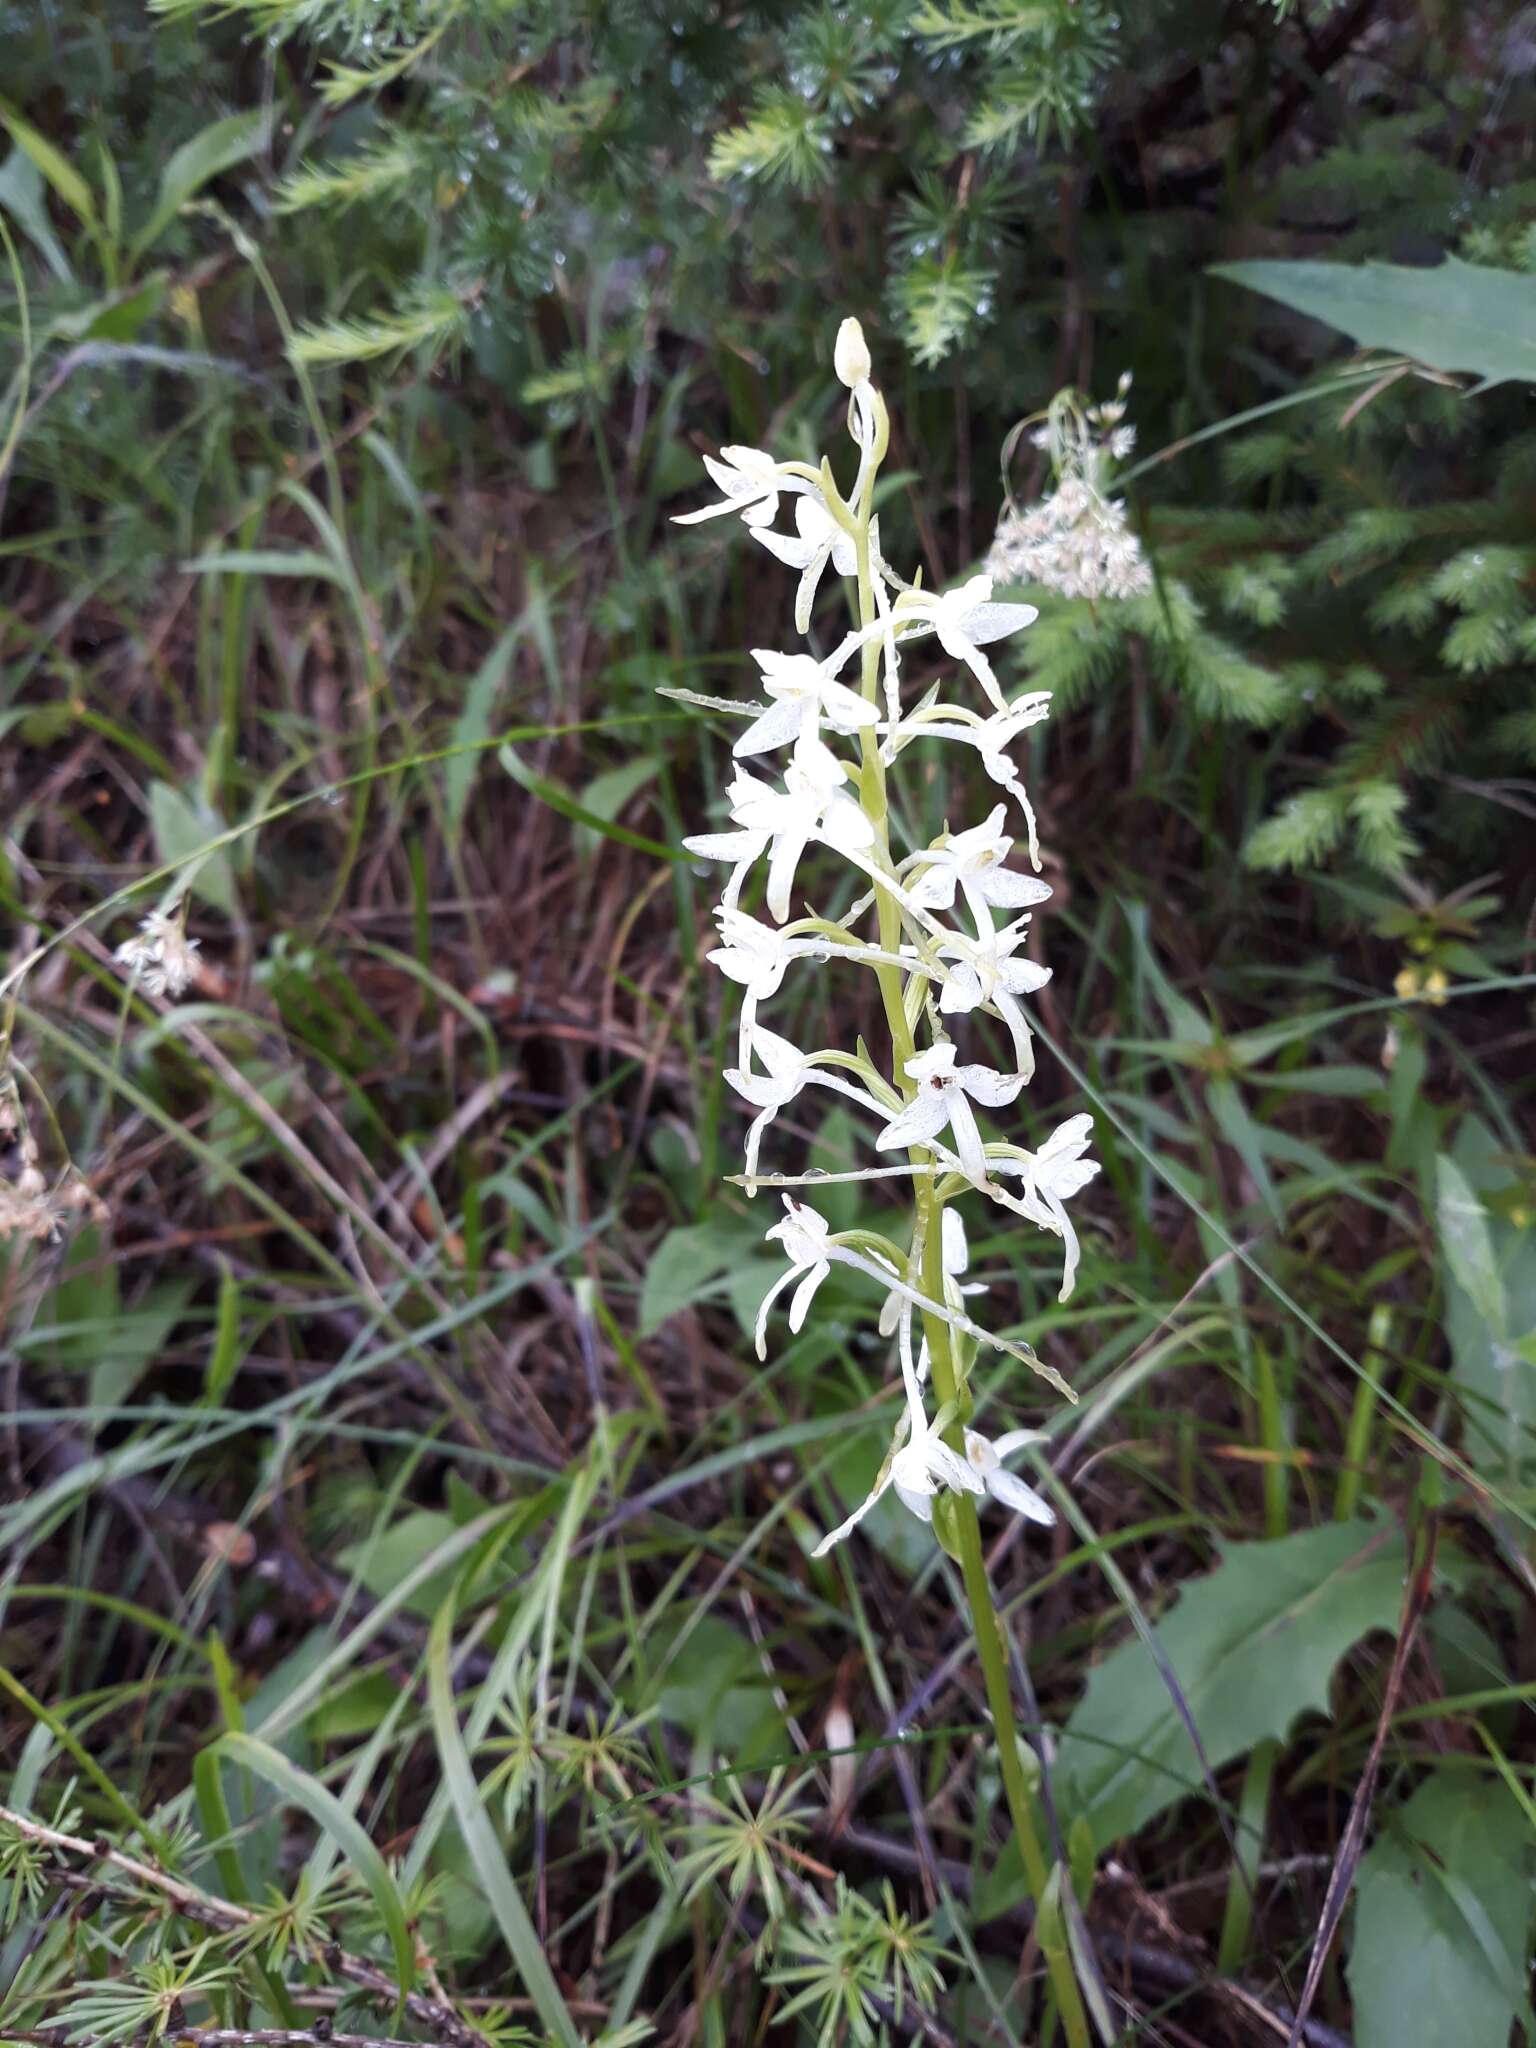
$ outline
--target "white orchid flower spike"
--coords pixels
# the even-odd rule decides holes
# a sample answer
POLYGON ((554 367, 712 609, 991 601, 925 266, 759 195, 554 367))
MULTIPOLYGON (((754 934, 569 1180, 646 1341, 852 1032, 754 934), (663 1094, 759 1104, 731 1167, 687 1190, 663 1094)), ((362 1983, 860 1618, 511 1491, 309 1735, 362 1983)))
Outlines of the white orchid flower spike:
POLYGON ((896 630, 933 630, 946 653, 967 665, 997 710, 1007 709, 995 673, 980 649, 1032 624, 1038 616, 1037 607, 992 601, 992 578, 981 573, 949 592, 902 591, 893 609, 896 630))
POLYGON ((894 1340, 904 1393, 900 1425, 868 1496, 818 1549, 840 1542, 888 1491, 925 1522, 942 1491, 956 1496, 955 1539, 975 1559, 974 1502, 990 1498, 1043 1525, 1052 1508, 1004 1463, 1034 1433, 1010 1429, 994 1439, 962 1423, 979 1346, 1010 1354, 1070 1398, 1071 1389, 1026 1343, 988 1331, 970 1319, 969 1245, 956 1201, 967 1185, 1064 1242, 1063 1300, 1075 1281, 1081 1249, 1067 1206, 1099 1170, 1087 1154, 1091 1120, 1073 1116, 1033 1150, 1002 1133, 984 1141, 977 1115, 1011 1105, 1034 1072, 1034 1042, 1024 1005, 1049 980, 1049 968, 1026 956, 1033 909, 1047 901, 1036 818, 1012 750, 1049 712, 1050 693, 1032 689, 1005 701, 986 649, 1034 622, 1033 606, 995 601, 989 573, 931 592, 886 560, 874 501, 892 430, 859 321, 844 320, 832 353, 856 460, 781 461, 762 449, 726 445, 706 465, 720 496, 681 518, 685 524, 737 515, 766 552, 795 572, 794 621, 803 636, 841 578, 853 615, 830 651, 753 649, 767 703, 668 693, 738 720, 726 828, 685 838, 688 853, 729 865, 709 961, 741 988, 738 1058, 725 1077, 750 1107, 741 1187, 807 1188, 825 1179, 912 1185, 916 1208, 904 1236, 863 1227, 840 1230, 790 1194, 767 1234, 788 1262, 760 1304, 753 1333, 759 1358, 780 1299, 797 1334, 834 1265, 873 1283, 875 1303, 855 1308, 894 1340), (806 1052, 759 1017, 802 962, 875 970, 883 1025, 860 1009, 857 1043, 806 1052), (889 774, 917 739, 966 749, 970 785, 989 789, 989 814, 929 841, 910 828, 925 806, 899 800, 889 774), (818 1090, 836 1093, 870 1114, 878 1160, 856 1161, 848 1172, 762 1172, 770 1135, 804 1141, 799 1123, 818 1090), (960 705, 948 681, 926 680, 904 708, 904 652, 926 636, 979 683, 986 702, 960 705), (1011 1036, 1014 1072, 966 1059, 950 1036, 981 1011, 1001 1019, 1011 1036), (791 910, 805 854, 838 855, 843 878, 825 905, 791 910), (739 899, 758 862, 766 863, 763 913, 746 915, 739 899), (1013 865, 1012 801, 1023 811, 1032 873, 1013 865), (758 763, 783 749, 782 778, 758 763), (969 1341, 942 1343, 940 1325, 969 1341))
POLYGON ((876 1146, 883 1150, 921 1146, 949 1127, 964 1173, 977 1187, 987 1184, 987 1160, 970 1102, 994 1108, 1013 1102, 1024 1084, 1023 1075, 1005 1076, 982 1064, 958 1065, 954 1044, 944 1040, 905 1064, 905 1073, 919 1084, 913 1101, 877 1135, 876 1146))
POLYGON ((817 738, 822 720, 839 734, 846 735, 878 723, 879 712, 854 691, 834 680, 826 665, 802 654, 786 654, 755 648, 753 655, 764 675, 766 691, 772 702, 734 743, 733 754, 738 758, 754 756, 797 741, 806 732, 817 738))

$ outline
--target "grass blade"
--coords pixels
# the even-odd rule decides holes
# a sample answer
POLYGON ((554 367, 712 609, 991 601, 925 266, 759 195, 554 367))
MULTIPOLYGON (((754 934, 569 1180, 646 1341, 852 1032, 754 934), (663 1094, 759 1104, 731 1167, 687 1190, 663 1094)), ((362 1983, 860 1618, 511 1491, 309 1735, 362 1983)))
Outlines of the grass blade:
POLYGON ((546 1959, 534 1926, 513 1880, 504 1854, 481 1799, 455 1711, 451 1669, 452 1631, 456 1605, 451 1597, 440 1610, 432 1626, 427 1655, 430 1713, 449 1800, 472 1863, 513 1960, 546 2029, 565 2048, 581 2048, 580 2038, 546 1959))

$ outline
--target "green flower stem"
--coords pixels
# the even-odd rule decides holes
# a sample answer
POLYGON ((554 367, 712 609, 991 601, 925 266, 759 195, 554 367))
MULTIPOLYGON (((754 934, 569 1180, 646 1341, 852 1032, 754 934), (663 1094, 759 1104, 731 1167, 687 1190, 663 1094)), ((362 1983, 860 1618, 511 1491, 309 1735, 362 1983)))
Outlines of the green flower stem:
MULTIPOLYGON (((1035 1824, 1032 1798, 1021 1760, 1006 1648, 985 1565, 975 1500, 967 1493, 948 1496, 949 1523, 955 1535, 973 1634, 981 1664, 1005 1795, 1031 1898, 1039 1914, 1051 1876, 1035 1824)), ((1069 1952, 1063 1947, 1042 1942, 1042 1949, 1070 2048, 1090 2048, 1087 2019, 1069 1952)), ((941 1220, 943 1205, 932 1182, 918 1185, 918 1238, 922 1241, 922 1290, 937 1302, 944 1299, 941 1220)), ((942 1406, 956 1404, 962 1417, 971 1404, 955 1367, 950 1326, 940 1318, 924 1316, 935 1400, 942 1406)), ((964 1424, 958 1417, 944 1432, 945 1441, 964 1457, 964 1424)))
MULTIPOLYGON (((861 730, 862 772, 860 779, 861 802, 876 832, 875 864, 887 873, 892 871, 888 840, 885 772, 876 735, 867 728, 861 730)), ((906 1017, 902 988, 902 970, 887 964, 874 966, 893 1043, 893 1082, 904 1096, 911 1096, 912 1087, 905 1074, 905 1063, 914 1056, 914 1039, 906 1017)), ((875 616, 869 525, 872 475, 856 510, 855 541, 860 625, 869 626, 875 616)), ((893 895, 876 882, 876 903, 881 950, 895 955, 901 940, 900 909, 893 895)), ((870 638, 861 650, 861 695, 870 703, 878 703, 880 643, 870 638)))
MULTIPOLYGON (((1011 1821, 1020 1851, 1030 1896, 1039 1915, 1051 1880, 1021 1759, 1005 1643, 986 1571, 975 1501, 967 1494, 955 1494, 948 1501, 1011 1821)), ((964 1457, 964 1418, 971 1410, 953 1355, 950 1326, 938 1317, 923 1316, 936 1401, 956 1414, 943 1436, 964 1457)), ((921 1245, 921 1289, 935 1302, 943 1302, 942 1205, 934 1179, 918 1179, 916 1246, 921 1245)), ((1088 2022, 1069 1953, 1058 1943, 1042 1941, 1041 1947, 1070 2048, 1089 2048, 1088 2022)), ((875 966, 893 1046, 893 1083, 908 1100, 916 1090, 904 1070, 916 1049, 903 998, 901 970, 889 965, 875 966)), ((875 865, 890 873, 885 770, 876 736, 866 729, 862 733, 861 803, 876 829, 875 865)), ((870 463, 853 517, 860 627, 868 629, 876 618, 870 535, 874 463, 870 463)), ((876 883, 876 898, 881 950, 895 954, 901 939, 900 909, 894 897, 876 883)), ((873 635, 863 645, 861 684, 865 701, 878 703, 881 642, 873 635)), ((931 1155, 919 1148, 910 1153, 914 1166, 931 1166, 931 1155)))

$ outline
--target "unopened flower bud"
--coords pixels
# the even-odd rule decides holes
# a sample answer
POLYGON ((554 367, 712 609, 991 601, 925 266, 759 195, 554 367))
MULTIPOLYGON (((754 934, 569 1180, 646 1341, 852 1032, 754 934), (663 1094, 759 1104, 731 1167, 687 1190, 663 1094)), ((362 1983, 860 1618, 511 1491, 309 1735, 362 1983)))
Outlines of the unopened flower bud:
POLYGON ((871 357, 859 321, 849 316, 841 323, 834 346, 834 365, 837 376, 843 385, 851 389, 870 378, 872 366, 871 357))

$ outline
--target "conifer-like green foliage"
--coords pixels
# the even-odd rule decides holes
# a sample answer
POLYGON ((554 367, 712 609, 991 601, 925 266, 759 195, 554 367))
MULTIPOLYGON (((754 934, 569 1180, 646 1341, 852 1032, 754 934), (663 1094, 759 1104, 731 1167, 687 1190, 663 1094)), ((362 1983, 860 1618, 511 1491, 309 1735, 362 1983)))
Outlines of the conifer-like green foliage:
MULTIPOLYGON (((819 374, 808 344, 830 303, 858 307, 906 352, 918 431, 988 447, 1100 360, 1132 369, 1142 457, 1249 407, 1325 386, 1348 358, 1344 342, 1200 269, 1260 236, 1266 253, 1536 267, 1536 188, 1509 147, 1536 98, 1516 47, 1399 22, 1387 72, 1357 9, 1254 9, 1236 38, 1186 0, 1138 13, 1087 0, 880 0, 855 10, 815 0, 724 15, 705 0, 574 9, 552 0, 157 0, 153 14, 110 0, 121 63, 99 74, 99 48, 80 22, 45 35, 28 15, 11 38, 0 199, 16 258, 0 264, 0 321, 26 373, 11 384, 0 444, 25 411, 5 488, 39 525, 74 529, 74 579, 139 588, 243 503, 235 479, 204 462, 196 421, 260 419, 297 448, 314 421, 293 369, 364 404, 449 366, 472 414, 510 404, 535 478, 552 478, 568 442, 612 419, 620 436, 685 403, 698 433, 726 439, 777 405, 811 401, 819 374), (205 175, 168 205, 161 183, 169 158, 208 141, 205 175), (1489 65, 1497 78, 1499 120, 1484 120, 1489 65), (1264 175, 1232 185, 1230 152, 1264 175), (86 372, 110 400, 85 404, 86 372)), ((1043 616, 1017 661, 1067 700, 1141 687, 1190 708, 1223 751, 1229 834, 1262 870, 1353 860, 1391 871, 1443 841, 1495 863, 1516 815, 1470 790, 1533 765, 1532 454, 1519 387, 1471 397, 1385 370, 1131 474, 1126 508, 1157 576, 1152 592, 1108 605, 1031 592, 1043 616)), ((965 509, 937 543, 983 555, 999 505, 995 478, 965 474, 965 509)), ((600 622, 631 616, 631 586, 665 570, 633 565, 598 600, 600 622)), ((676 442, 654 468, 664 490, 682 478, 687 450, 676 442)), ((1016 461, 1009 483, 1026 504, 1044 482, 1016 461)))

